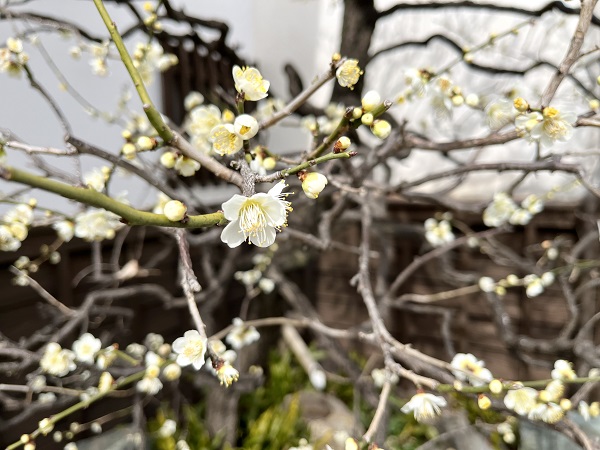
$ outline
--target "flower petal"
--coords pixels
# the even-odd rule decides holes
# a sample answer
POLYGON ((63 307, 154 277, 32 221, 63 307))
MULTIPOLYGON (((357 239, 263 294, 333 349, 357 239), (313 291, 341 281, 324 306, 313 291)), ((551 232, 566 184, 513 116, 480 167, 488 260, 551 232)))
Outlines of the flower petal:
POLYGON ((245 240, 245 236, 241 229, 239 225, 239 221, 236 219, 228 224, 223 230, 221 236, 222 242, 226 243, 230 248, 234 248, 242 244, 245 240))
POLYGON ((225 218, 230 221, 238 219, 240 210, 242 206, 247 199, 247 197, 237 194, 235 194, 231 199, 227 201, 222 204, 222 208, 225 218))
POLYGON ((250 242, 258 247, 268 247, 272 245, 275 241, 276 237, 276 229, 270 226, 266 226, 264 230, 264 236, 261 235, 260 238, 265 238, 258 241, 259 235, 250 235, 250 242))

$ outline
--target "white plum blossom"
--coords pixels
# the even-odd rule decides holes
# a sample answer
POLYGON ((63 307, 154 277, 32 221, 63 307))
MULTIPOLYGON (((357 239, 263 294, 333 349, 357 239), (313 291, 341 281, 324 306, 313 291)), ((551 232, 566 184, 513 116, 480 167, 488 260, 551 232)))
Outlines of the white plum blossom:
POLYGON ((555 423, 561 420, 564 416, 564 411, 558 404, 551 402, 546 403, 539 403, 534 406, 529 412, 528 417, 531 420, 541 420, 547 423, 555 423))
POLYGON ((204 365, 207 346, 207 341, 206 337, 201 335, 197 330, 189 330, 184 333, 184 336, 176 339, 173 343, 172 347, 174 352, 178 354, 176 361, 180 366, 184 367, 191 364, 197 371, 204 365))
POLYGON ((496 282, 490 277, 481 277, 478 282, 479 287, 483 292, 490 293, 494 291, 496 287, 496 282))
POLYGON ((230 344, 236 351, 259 340, 260 335, 256 328, 252 326, 246 326, 241 318, 234 318, 233 323, 234 327, 225 338, 226 342, 230 344))
POLYGON ((371 375, 373 379, 374 385, 379 388, 380 388, 384 385, 385 381, 389 380, 393 384, 398 384, 399 378, 397 374, 393 372, 389 371, 384 368, 380 369, 377 368, 372 370, 371 375))
POLYGON ((5 213, 3 220, 7 224, 20 223, 24 225, 30 225, 33 221, 33 210, 31 206, 27 204, 19 204, 5 213))
POLYGON ((481 386, 490 382, 493 378, 493 376, 489 370, 485 368, 485 362, 476 358, 473 354, 457 353, 451 361, 451 366, 454 368, 453 373, 456 378, 461 381, 469 380, 470 383, 475 386, 481 386))
POLYGON ((63 220, 55 223, 51 227, 56 231, 58 236, 61 240, 65 242, 69 242, 73 238, 75 230, 75 226, 73 222, 69 220, 63 220))
POLYGON ((259 129, 259 126, 257 121, 254 117, 247 114, 242 114, 235 118, 234 125, 234 132, 243 140, 248 140, 254 137, 257 133, 259 129))
POLYGON ((196 135, 207 137, 211 130, 216 126, 222 123, 221 117, 221 112, 217 106, 213 105, 202 105, 191 110, 189 117, 185 125, 186 132, 193 136, 196 135))
POLYGON ((484 224, 489 227, 498 227, 503 225, 508 222, 513 214, 516 210, 517 206, 513 200, 504 192, 495 193, 493 200, 484 211, 483 216, 484 224))
POLYGON ((404 74, 405 83, 410 86, 410 91, 420 97, 423 97, 425 94, 429 83, 431 79, 431 75, 430 71, 413 68, 405 71, 404 74))
POLYGON ((157 431, 158 436, 162 437, 163 438, 167 438, 174 435, 177 429, 177 424, 174 420, 170 419, 166 419, 161 426, 157 431))
POLYGON ((529 298, 533 298, 539 296, 544 290, 544 284, 541 278, 534 274, 530 274, 524 277, 524 281, 526 288, 526 294, 529 298))
POLYGON ((195 160, 186 156, 181 155, 175 160, 174 168, 180 175, 184 177, 188 177, 192 176, 200 169, 201 165, 195 160))
POLYGON ((275 286, 275 282, 268 278, 264 278, 264 277, 259 280, 258 285, 259 289, 265 294, 269 294, 274 291, 275 286))
POLYGON ((242 67, 235 65, 232 71, 236 90, 240 93, 244 93, 244 100, 257 101, 267 97, 268 95, 268 90, 270 86, 270 81, 264 80, 258 69, 251 67, 242 67))
POLYGON ((281 193, 287 184, 282 180, 274 186, 266 193, 258 193, 248 197, 236 194, 229 200, 222 204, 224 217, 231 222, 223 230, 221 234, 221 240, 232 248, 237 247, 247 240, 259 247, 267 247, 275 243, 276 232, 287 223, 287 213, 290 208, 290 203, 284 199, 287 194, 281 193))
POLYGON ((87 241, 100 241, 106 239, 113 239, 117 230, 124 226, 117 215, 104 209, 95 209, 91 208, 85 212, 77 214, 75 218, 75 227, 74 232, 75 236, 83 239, 87 241))
POLYGON ((517 117, 515 122, 517 129, 522 136, 531 141, 539 141, 543 146, 548 147, 552 146, 557 141, 564 142, 570 139, 573 133, 573 125, 577 119, 576 115, 570 112, 561 112, 557 109, 553 107, 547 107, 542 110, 542 113, 534 112, 517 117))
POLYGON ((20 240, 15 237, 8 226, 4 225, 0 225, 0 251, 15 251, 20 248, 21 244, 20 240))
POLYGON ((451 223, 446 220, 438 221, 432 218, 430 218, 425 221, 424 226, 426 231, 425 233, 425 237, 430 244, 434 247, 438 247, 451 242, 456 238, 452 231, 451 223))
POLYGON ((235 131, 234 125, 230 124, 221 124, 216 126, 210 131, 209 140, 212 144, 212 148, 214 152, 222 156, 233 154, 241 150, 243 143, 242 139, 235 131))
POLYGON ((199 106, 204 102, 204 96, 200 92, 194 91, 190 91, 184 99, 184 107, 186 111, 190 111, 199 106))
POLYGON ((77 340, 73 344, 72 349, 75 355, 75 359, 78 361, 90 364, 93 364, 95 355, 101 349, 102 345, 100 339, 96 338, 90 333, 85 333, 77 340))
POLYGON ((413 412, 415 419, 419 422, 432 419, 439 415, 441 412, 441 408, 446 406, 447 402, 443 397, 421 392, 413 396, 410 401, 405 404, 401 409, 402 412, 406 414, 413 412))
POLYGON ((76 369, 76 363, 74 363, 75 355, 72 351, 64 349, 58 343, 52 342, 46 346, 45 351, 40 361, 40 368, 45 372, 55 376, 61 377, 76 369))
POLYGON ((345 87, 352 89, 359 79, 363 72, 358 65, 359 61, 355 59, 346 59, 336 70, 336 77, 338 82, 340 86, 345 87))
POLYGON ((152 377, 146 376, 136 384, 136 390, 139 392, 145 393, 149 395, 156 395, 162 389, 163 385, 158 377, 152 377))
POLYGON ((514 411, 520 415, 527 415, 536 406, 538 393, 535 389, 528 387, 519 387, 521 388, 509 390, 504 398, 504 403, 507 408, 514 411))
POLYGON ((485 113, 488 126, 493 130, 498 130, 514 120, 515 112, 513 102, 504 98, 503 98, 490 102, 485 108, 485 113))
POLYGON ((554 368, 551 373, 551 377, 555 380, 570 380, 576 378, 577 376, 575 372, 572 367, 571 363, 565 360, 557 360, 554 364, 554 368))
POLYGON ((219 361, 219 367, 216 368, 216 373, 221 385, 223 385, 228 388, 231 384, 239 379, 239 372, 227 361, 219 361))

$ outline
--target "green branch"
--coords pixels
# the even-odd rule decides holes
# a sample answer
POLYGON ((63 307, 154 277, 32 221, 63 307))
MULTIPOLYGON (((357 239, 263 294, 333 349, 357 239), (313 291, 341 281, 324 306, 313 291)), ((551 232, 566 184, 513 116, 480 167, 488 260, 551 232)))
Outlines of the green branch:
POLYGON ((202 215, 189 216, 188 220, 184 223, 171 221, 162 214, 156 214, 135 209, 104 194, 89 188, 76 187, 71 185, 10 167, 6 166, 1 169, 1 176, 10 181, 14 181, 57 194, 63 197, 80 202, 87 205, 105 209, 114 213, 123 218, 128 225, 141 225, 184 228, 198 228, 216 225, 225 222, 223 214, 219 212, 202 215))
POLYGON ((313 159, 311 159, 292 168, 282 170, 273 174, 261 177, 257 177, 257 182, 261 183, 272 182, 300 172, 300 171, 331 160, 342 159, 348 159, 356 155, 356 152, 342 152, 340 153, 332 153, 313 159))
MULTIPOLYGON (((436 391, 443 393, 454 392, 476 394, 490 392, 489 383, 481 386, 465 386, 458 390, 453 384, 441 384, 436 387, 436 391)), ((543 380, 538 380, 522 382, 515 382, 511 381, 507 382, 503 382, 503 392, 514 390, 516 385, 520 385, 524 387, 539 388, 543 388, 554 379, 545 379, 543 380)), ((600 381, 600 377, 577 377, 579 378, 567 379, 561 379, 560 381, 565 384, 581 384, 589 382, 596 382, 600 381)))
POLYGON ((102 1, 103 0, 94 0, 94 3, 100 14, 105 24, 125 66, 134 84, 140 98, 143 104, 143 108, 150 122, 161 137, 167 143, 173 140, 174 136, 172 131, 164 121, 161 115, 154 105, 147 91, 143 81, 132 60, 117 29, 116 25, 110 17, 102 1))

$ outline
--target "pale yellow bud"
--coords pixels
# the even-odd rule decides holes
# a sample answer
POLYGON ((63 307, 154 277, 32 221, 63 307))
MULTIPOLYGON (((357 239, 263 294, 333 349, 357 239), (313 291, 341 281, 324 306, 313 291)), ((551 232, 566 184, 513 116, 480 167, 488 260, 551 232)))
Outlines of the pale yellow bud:
POLYGON ((166 380, 171 381, 178 380, 181 375, 181 367, 178 365, 174 363, 170 364, 168 364, 163 370, 163 374, 166 380))
POLYGON ((169 220, 174 222, 181 221, 186 215, 187 211, 187 207, 181 202, 177 200, 171 200, 165 204, 164 209, 164 214, 169 220))
POLYGON ((271 157, 268 157, 264 159, 262 164, 265 169, 268 170, 273 170, 276 166, 277 162, 275 158, 271 157))
POLYGON ((45 418, 38 422, 38 427, 40 431, 43 435, 47 435, 51 432, 54 427, 54 425, 50 420, 49 418, 45 418))
POLYGON ((359 450, 358 444, 357 443, 354 439, 349 437, 350 438, 347 438, 345 442, 345 446, 344 450, 359 450))
POLYGON ((564 398, 560 400, 560 404, 559 404, 562 410, 563 409, 565 411, 572 409, 572 403, 569 399, 565 398, 564 398))
POLYGON ((466 96, 465 102, 466 104, 471 107, 475 107, 479 105, 479 99, 478 95, 474 94, 470 94, 466 96))
POLYGON ((337 52, 333 54, 331 60, 335 63, 339 62, 341 59, 341 54, 337 52))
POLYGON ((458 107, 464 104, 464 97, 461 95, 454 95, 451 99, 452 102, 454 106, 458 107))
POLYGON ((149 137, 147 136, 140 136, 137 140, 137 144, 140 149, 140 150, 144 151, 153 149, 155 146, 155 141, 149 137))
POLYGON ((24 444, 28 443, 30 439, 30 436, 27 434, 22 434, 20 438, 20 442, 24 444))
POLYGON ((175 165, 177 159, 176 155, 172 152, 166 152, 160 157, 160 161, 163 166, 169 169, 173 168, 175 165))
POLYGON ((498 296, 502 296, 506 295, 506 288, 502 286, 497 285, 494 290, 494 291, 498 296))
POLYGON ((340 149, 345 150, 351 145, 351 141, 348 137, 344 136, 342 136, 337 140, 336 147, 337 145, 340 149))
POLYGON ((132 138, 132 134, 130 130, 123 130, 121 134, 124 139, 128 140, 132 138))
POLYGON ((35 450, 36 448, 36 447, 35 443, 31 442, 28 443, 24 445, 24 450, 35 450))
POLYGON ((485 410, 489 409, 491 405, 491 400, 486 395, 482 394, 481 393, 478 397, 478 405, 480 409, 485 410))
POLYGON ((472 53, 468 52, 470 53, 465 53, 463 57, 463 60, 468 63, 472 63, 474 58, 472 53))
POLYGON ((381 102, 381 97, 377 91, 372 90, 367 92, 361 101, 362 106, 364 111, 370 111, 376 108, 381 102))
POLYGON ((226 123, 233 123, 235 119, 235 115, 231 110, 227 109, 225 109, 222 114, 222 121, 226 123))
POLYGON ((595 110, 596 110, 600 109, 600 100, 596 99, 593 99, 589 101, 589 105, 590 109, 595 110))
POLYGON ((503 390, 503 385, 501 381, 497 379, 493 379, 489 384, 489 387, 490 391, 494 394, 500 394, 503 390))
POLYGON ((373 116, 371 113, 367 113, 363 115, 362 114, 361 121, 364 125, 369 126, 373 124, 374 117, 373 116))
POLYGON ((372 133, 377 137, 381 139, 386 139, 390 135, 391 131, 391 126, 389 122, 385 120, 377 120, 372 124, 371 129, 372 133))
POLYGON ((549 402, 553 400, 553 395, 546 390, 541 390, 539 393, 539 400, 541 400, 543 402, 549 402))
POLYGON ((591 417, 598 417, 600 414, 600 402, 594 402, 590 404, 589 408, 589 412, 591 417))
POLYGON ((302 182, 302 188, 306 196, 312 199, 316 199, 326 186, 328 182, 327 178, 323 175, 319 173, 315 172, 310 172, 304 176, 304 180, 302 182))
POLYGON ((131 143, 125 143, 121 149, 121 152, 125 158, 129 160, 133 160, 136 156, 136 150, 137 150, 135 145, 131 143))
POLYGON ((111 387, 113 382, 113 378, 111 374, 108 372, 103 372, 100 377, 99 379, 98 390, 101 392, 107 392, 111 387))
POLYGON ((353 119, 358 119, 362 117, 363 112, 362 108, 356 107, 355 107, 352 112, 352 115, 353 119))
POLYGON ((28 204, 31 208, 35 208, 36 207, 38 202, 37 199, 33 198, 31 198, 28 200, 28 204))
POLYGON ((154 8, 151 2, 147 1, 149 2, 145 2, 143 6, 144 11, 149 12, 155 11, 154 10, 154 8))

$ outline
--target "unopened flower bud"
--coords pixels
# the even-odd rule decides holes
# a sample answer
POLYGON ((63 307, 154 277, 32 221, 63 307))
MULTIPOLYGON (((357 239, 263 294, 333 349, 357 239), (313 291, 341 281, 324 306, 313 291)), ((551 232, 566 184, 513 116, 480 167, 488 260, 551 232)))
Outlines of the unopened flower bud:
POLYGON ((318 198, 318 196, 324 189, 328 182, 327 178, 323 175, 319 173, 315 172, 310 172, 305 175, 302 184, 302 188, 307 197, 314 199, 318 198))
POLYGON ((164 215, 171 221, 175 222, 180 221, 186 217, 187 207, 181 202, 177 200, 171 200, 165 204, 164 209, 164 215))
POLYGON ((336 63, 340 61, 341 59, 341 54, 337 52, 333 54, 331 59, 333 63, 336 63))
POLYGON ((341 136, 336 142, 335 147, 336 147, 342 150, 346 150, 351 145, 351 141, 348 137, 344 136, 341 136))
POLYGON ((362 108, 356 107, 355 107, 352 112, 352 118, 354 119, 358 119, 362 117, 363 112, 362 108))
POLYGON ((593 99, 589 101, 589 105, 590 109, 595 110, 596 110, 600 109, 600 100, 596 99, 593 99))
POLYGON ((171 381, 178 380, 181 375, 181 368, 178 364, 172 363, 164 367, 163 372, 163 376, 164 376, 166 380, 171 381))
POLYGON ((127 130, 123 130, 121 134, 124 139, 129 140, 132 138, 132 135, 131 131, 126 129, 127 130))
POLYGON ((263 159, 262 166, 267 170, 273 170, 276 166, 277 162, 275 158, 271 157, 268 157, 263 159))
POLYGON ((135 158, 136 154, 136 150, 137 150, 135 145, 131 143, 125 143, 121 149, 121 152, 126 159, 131 160, 135 158))
POLYGON ((233 123, 235 119, 235 115, 231 110, 227 109, 225 109, 222 114, 222 121, 226 123, 233 123))
POLYGON ((572 409, 572 403, 569 399, 565 398, 561 399, 559 404, 562 410, 563 409, 565 411, 570 411, 568 410, 572 409))
POLYGON ((381 102, 381 97, 377 91, 372 90, 367 92, 361 101, 362 107, 364 111, 370 111, 376 108, 381 102))
POLYGON ((478 397, 478 405, 480 409, 485 410, 489 409, 491 405, 491 400, 486 395, 482 394, 481 393, 478 397))
POLYGON ((461 106, 464 102, 464 97, 461 95, 454 95, 451 99, 452 102, 454 106, 461 106))
POLYGON ((468 52, 464 54, 463 59, 466 63, 472 63, 474 58, 472 53, 470 52, 468 52))
POLYGON ((385 120, 377 120, 372 124, 371 129, 372 133, 377 137, 381 139, 386 139, 390 135, 391 131, 391 126, 389 122, 385 120))
POLYGON ((114 380, 112 376, 109 372, 103 372, 100 376, 98 386, 98 390, 101 392, 105 392, 109 391, 111 387, 114 380))
POLYGON ((362 114, 361 121, 364 125, 369 126, 373 124, 374 117, 373 116, 371 113, 367 113, 363 115, 362 114))
POLYGON ((169 169, 173 168, 175 165, 177 159, 176 155, 172 152, 166 152, 160 157, 160 161, 163 166, 169 169))
POLYGON ((137 144, 140 150, 145 151, 153 149, 156 145, 156 141, 153 139, 147 136, 140 136, 137 140, 137 144))
POLYGON ((471 107, 475 107, 479 105, 479 97, 475 94, 470 94, 466 96, 465 102, 466 104, 471 107))
POLYGON ((503 385, 501 381, 497 379, 493 379, 489 384, 489 387, 490 391, 494 394, 500 394, 503 390, 503 385))
POLYGON ((52 424, 49 418, 45 418, 38 422, 38 427, 40 431, 43 435, 47 435, 51 432, 54 427, 54 426, 53 422, 52 424))

